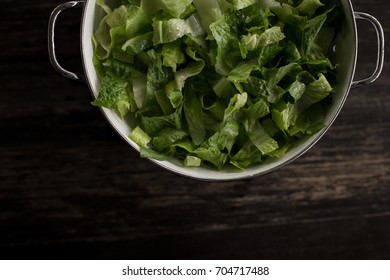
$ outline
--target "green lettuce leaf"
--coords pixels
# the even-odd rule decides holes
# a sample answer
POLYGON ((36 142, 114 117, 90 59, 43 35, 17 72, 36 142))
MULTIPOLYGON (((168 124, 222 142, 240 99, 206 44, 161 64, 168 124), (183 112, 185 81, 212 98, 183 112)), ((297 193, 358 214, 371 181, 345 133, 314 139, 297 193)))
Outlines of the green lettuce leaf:
POLYGON ((116 109, 117 103, 126 95, 126 91, 127 83, 121 79, 107 75, 102 79, 97 99, 90 104, 96 106, 100 106, 112 109, 116 109))
POLYGON ((258 78, 254 76, 250 76, 246 83, 243 83, 242 86, 247 93, 256 98, 260 97, 265 99, 266 100, 271 103, 277 103, 283 96, 286 91, 282 88, 276 85, 274 81, 270 82, 266 80, 258 78))
POLYGON ((270 113, 270 108, 268 102, 264 101, 264 99, 259 99, 258 101, 244 109, 245 114, 247 118, 248 119, 253 120, 257 120, 266 116, 270 113))
POLYGON ((256 33, 252 34, 245 35, 241 40, 241 42, 246 49, 248 51, 252 51, 257 49, 260 47, 264 47, 278 42, 284 39, 285 37, 279 26, 275 26, 266 30, 262 33, 260 35, 256 33))
POLYGON ((218 74, 224 75, 228 75, 232 68, 226 63, 226 58, 228 55, 230 46, 233 40, 230 31, 230 27, 228 23, 224 17, 221 17, 220 19, 212 23, 209 27, 215 40, 217 44, 217 52, 215 58, 215 69, 218 74))
POLYGON ((288 102, 281 101, 273 107, 271 111, 272 113, 272 117, 275 123, 280 130, 285 131, 292 125, 294 125, 296 120, 298 116, 298 113, 297 106, 288 102))
POLYGON ((321 0, 303 0, 300 5, 299 5, 296 7, 299 13, 305 15, 312 16, 316 11, 318 7, 325 6, 319 1, 321 0))
POLYGON ((184 55, 181 49, 181 42, 178 40, 171 43, 164 44, 162 50, 161 54, 163 58, 163 65, 167 67, 171 67, 173 71, 175 73, 179 65, 184 63, 186 60, 184 55))
POLYGON ((228 121, 225 125, 221 130, 217 132, 213 135, 207 140, 194 152, 197 156, 203 160, 211 163, 219 169, 223 169, 222 168, 228 159, 231 150, 235 140, 238 135, 239 131, 239 127, 238 123, 233 121, 228 121), (224 151, 226 148, 226 152, 224 151))
POLYGON ((165 150, 170 147, 176 142, 180 140, 181 140, 188 135, 185 131, 172 128, 166 128, 159 133, 159 135, 153 138, 153 148, 156 150, 161 152, 161 151, 165 150))
POLYGON ((182 19, 178 19, 174 18, 175 19, 170 19, 166 21, 156 21, 153 26, 154 31, 154 35, 153 39, 154 45, 172 42, 182 37, 187 34, 191 34, 191 30, 189 26, 186 21, 182 19))
POLYGON ((188 92, 185 97, 184 106, 184 113, 189 130, 192 139, 194 144, 198 146, 203 143, 206 136, 206 130, 204 122, 203 110, 202 105, 195 92, 188 92))
POLYGON ((192 3, 192 0, 161 0, 161 1, 164 5, 166 10, 174 17, 176 18, 180 18, 181 16, 188 8, 192 3))
POLYGON ((138 146, 142 147, 146 147, 148 143, 152 140, 148 134, 143 131, 140 127, 136 127, 129 135, 129 138, 135 142, 138 146))
POLYGON ((239 82, 243 82, 247 81, 251 73, 256 66, 252 63, 248 62, 241 62, 230 72, 227 79, 232 82, 236 83, 239 82))
POLYGON ((201 166, 202 162, 203 161, 199 158, 194 156, 189 155, 187 156, 186 157, 184 161, 184 166, 189 167, 197 167, 201 166))
POLYGON ((193 0, 193 2, 199 14, 200 19, 203 27, 209 34, 210 32, 210 25, 215 22, 222 17, 222 13, 220 5, 218 0, 193 0))
POLYGON ((249 6, 253 5, 258 1, 256 0, 226 0, 233 5, 234 10, 240 10, 248 7, 249 6))
POLYGON ((183 100, 183 95, 182 90, 184 86, 187 79, 194 76, 198 75, 203 69, 205 65, 204 61, 200 60, 192 63, 182 70, 178 71, 174 74, 175 79, 167 84, 165 88, 165 92, 173 107, 174 108, 179 107, 183 100))
POLYGON ((123 44, 122 49, 122 50, 127 52, 132 55, 139 54, 139 53, 152 47, 153 45, 153 41, 152 41, 154 33, 152 32, 147 32, 149 33, 142 34, 132 38, 128 40, 123 44))
POLYGON ((279 147, 278 142, 269 136, 263 127, 258 121, 253 121, 247 120, 244 122, 245 130, 247 131, 247 135, 250 140, 255 147, 264 155, 266 155, 274 151, 279 147))
POLYGON ((141 147, 140 150, 140 155, 142 158, 146 158, 153 159, 160 161, 164 161, 169 159, 174 156, 174 149, 168 150, 163 152, 159 152, 153 149, 145 147, 141 147))
POLYGON ((313 101, 314 103, 322 100, 329 95, 332 90, 332 86, 331 86, 326 78, 323 74, 319 74, 319 78, 315 81, 309 84, 306 88, 305 94, 310 97, 313 101))

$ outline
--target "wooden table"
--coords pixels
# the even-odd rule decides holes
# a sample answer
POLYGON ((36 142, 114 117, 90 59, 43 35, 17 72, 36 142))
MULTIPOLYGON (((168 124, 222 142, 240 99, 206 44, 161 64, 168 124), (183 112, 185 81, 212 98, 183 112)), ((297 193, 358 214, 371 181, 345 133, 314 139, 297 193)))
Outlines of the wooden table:
MULTIPOLYGON (((89 105, 92 98, 86 85, 70 81, 56 73, 50 65, 47 52, 47 24, 50 13, 62 0, 22 1, 1 0, 0 32, 2 36, 0 47, 0 254, 3 259, 298 259, 390 259, 390 68, 386 63, 382 77, 375 84, 352 90, 341 113, 327 134, 307 154, 288 166, 271 174, 246 181, 223 183, 199 182, 168 173, 143 159, 122 140, 107 123, 99 110, 89 105)), ((80 9, 64 12, 59 21, 57 49, 61 63, 68 69, 81 70, 79 44, 80 9)), ((375 64, 376 49, 374 32, 368 24, 359 21, 360 47, 356 79, 370 75, 375 64)), ((390 31, 390 3, 386 0, 353 0, 354 9, 372 14, 382 22, 387 36, 390 31)))

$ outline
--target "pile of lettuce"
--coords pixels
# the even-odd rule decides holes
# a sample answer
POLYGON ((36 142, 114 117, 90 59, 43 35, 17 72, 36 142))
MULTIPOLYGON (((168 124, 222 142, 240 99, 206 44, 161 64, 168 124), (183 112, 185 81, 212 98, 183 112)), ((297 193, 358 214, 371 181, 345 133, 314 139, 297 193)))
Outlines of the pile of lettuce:
POLYGON ((332 45, 341 17, 338 1, 320 0, 132 0, 113 1, 96 0, 98 7, 105 15, 92 36, 95 48, 94 63, 101 83, 98 98, 91 104, 117 110, 122 117, 132 113, 138 123, 129 136, 140 148, 141 156, 163 161, 172 157, 182 158, 184 166, 195 167, 206 163, 220 169, 229 164, 241 169, 263 162, 268 158, 281 158, 297 139, 316 133, 323 128, 326 109, 332 101, 332 86, 335 82, 336 65, 331 61, 332 45))

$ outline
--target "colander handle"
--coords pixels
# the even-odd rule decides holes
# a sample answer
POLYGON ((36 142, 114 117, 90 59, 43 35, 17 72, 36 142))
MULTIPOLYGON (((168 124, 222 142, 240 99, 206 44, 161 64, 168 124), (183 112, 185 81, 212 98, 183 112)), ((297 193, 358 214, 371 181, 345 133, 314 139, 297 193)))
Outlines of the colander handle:
POLYGON ((58 17, 61 13, 67 9, 74 8, 81 8, 85 2, 82 0, 79 1, 72 1, 66 2, 56 7, 52 12, 49 19, 48 30, 48 48, 49 56, 51 64, 56 71, 62 75, 68 78, 78 81, 84 81, 85 79, 83 75, 71 72, 63 68, 58 62, 55 50, 55 30, 56 24, 58 17))
POLYGON ((374 82, 378 79, 382 72, 384 64, 385 50, 385 41, 383 28, 378 20, 370 14, 358 12, 355 12, 355 18, 365 20, 369 22, 374 26, 377 36, 377 46, 378 44, 377 57, 376 68, 371 76, 365 79, 353 82, 351 87, 355 88, 360 86, 372 84, 374 82))

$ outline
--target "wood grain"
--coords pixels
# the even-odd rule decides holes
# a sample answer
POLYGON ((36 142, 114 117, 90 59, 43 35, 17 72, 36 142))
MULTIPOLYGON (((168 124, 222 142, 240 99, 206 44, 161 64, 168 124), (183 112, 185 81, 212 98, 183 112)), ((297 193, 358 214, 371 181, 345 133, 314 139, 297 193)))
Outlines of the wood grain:
MULTIPOLYGON (((142 159, 118 137, 97 109, 88 104, 92 99, 87 86, 64 79, 52 70, 47 55, 47 23, 51 10, 63 1, 56 0, 36 2, 1 0, 0 32, 8 37, 0 43, 0 258, 9 259, 275 259, 390 259, 390 122, 389 67, 386 63, 382 77, 373 85, 352 90, 341 113, 327 134, 305 155, 289 166, 265 176, 246 181, 223 183, 206 183, 183 178, 165 171, 142 159)), ((60 61, 66 68, 81 72, 79 45, 80 9, 63 13, 59 23, 57 43, 60 61)), ((356 79, 366 77, 373 70, 375 58, 375 37, 369 25, 359 21, 359 61, 356 79)), ((372 14, 380 20, 388 37, 390 30, 390 4, 384 0, 367 1, 353 0, 354 9, 372 14)))

